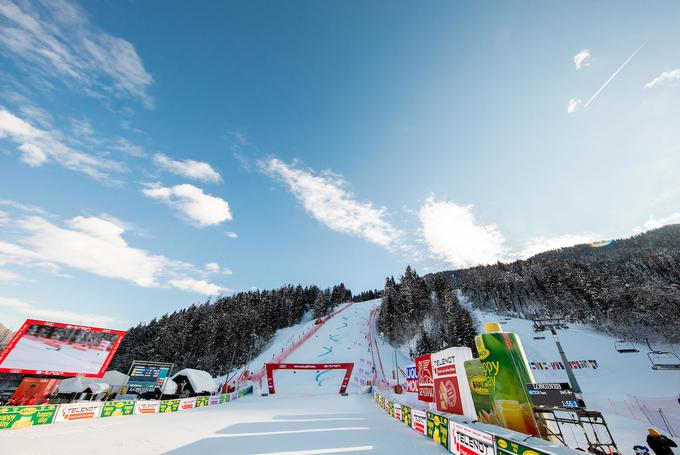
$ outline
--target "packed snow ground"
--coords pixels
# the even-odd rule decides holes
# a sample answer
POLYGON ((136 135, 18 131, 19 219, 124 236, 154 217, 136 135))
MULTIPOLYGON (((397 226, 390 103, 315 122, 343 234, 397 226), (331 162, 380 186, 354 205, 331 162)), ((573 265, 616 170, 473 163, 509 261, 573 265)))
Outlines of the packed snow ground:
POLYGON ((33 370, 43 370, 69 372, 98 373, 109 353, 104 351, 88 349, 84 350, 78 350, 65 343, 59 350, 46 344, 39 340, 22 337, 2 364, 2 368, 33 370))

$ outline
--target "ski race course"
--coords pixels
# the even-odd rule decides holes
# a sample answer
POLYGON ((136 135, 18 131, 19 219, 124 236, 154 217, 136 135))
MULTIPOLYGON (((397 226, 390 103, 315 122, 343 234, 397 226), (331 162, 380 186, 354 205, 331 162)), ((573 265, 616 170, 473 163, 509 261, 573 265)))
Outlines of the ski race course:
MULTIPOLYGON (((396 421, 376 405, 366 386, 367 380, 379 384, 392 383, 395 349, 382 342, 374 327, 375 313, 381 301, 375 300, 342 306, 320 326, 312 320, 279 331, 266 349, 250 363, 250 370, 256 375, 255 394, 227 404, 168 414, 138 415, 34 427, 0 434, 0 447, 10 453, 91 454, 147 453, 202 454, 210 453, 288 455, 347 453, 445 453, 443 448, 396 421), (263 366, 267 362, 304 363, 355 363, 347 397, 337 394, 345 372, 341 370, 274 371, 276 395, 260 396, 268 388, 263 366)), ((634 444, 643 444, 648 424, 642 414, 626 403, 636 400, 641 403, 665 403, 679 393, 680 373, 676 371, 653 371, 642 346, 637 346, 641 352, 621 354, 614 349, 614 338, 599 334, 586 327, 574 325, 558 334, 570 360, 596 361, 597 368, 587 367, 574 370, 584 392, 584 398, 589 407, 603 411, 622 453, 630 454, 634 444)), ((479 323, 502 320, 504 331, 519 333, 529 361, 548 365, 560 359, 550 333, 542 340, 534 340, 530 321, 500 317, 493 314, 475 311, 479 323)), ((533 371, 538 382, 566 381, 564 370, 538 369, 533 371)), ((406 352, 396 351, 397 360, 401 369, 411 363, 406 352)), ((397 402, 416 402, 412 394, 391 395, 397 402)), ((680 416, 671 414, 669 422, 680 422, 680 416)))

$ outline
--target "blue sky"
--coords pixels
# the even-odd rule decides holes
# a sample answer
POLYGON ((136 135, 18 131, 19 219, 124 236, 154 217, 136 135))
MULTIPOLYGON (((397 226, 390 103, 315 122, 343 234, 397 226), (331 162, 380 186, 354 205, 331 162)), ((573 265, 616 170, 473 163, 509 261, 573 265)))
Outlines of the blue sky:
POLYGON ((123 328, 223 293, 295 283, 329 286, 342 280, 355 291, 381 287, 386 274, 399 274, 409 262, 421 273, 525 257, 545 249, 628 235, 680 220, 680 28, 680 6, 675 2, 572 2, 560 5, 541 2, 368 2, 161 2, 88 1, 0 2, 0 321, 14 329, 27 317, 123 328))

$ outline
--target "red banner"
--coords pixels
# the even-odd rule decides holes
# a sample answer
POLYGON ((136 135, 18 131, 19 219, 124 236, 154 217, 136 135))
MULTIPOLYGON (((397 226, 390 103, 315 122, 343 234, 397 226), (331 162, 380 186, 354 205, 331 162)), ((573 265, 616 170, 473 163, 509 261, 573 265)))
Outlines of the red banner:
POLYGON ((430 353, 416 358, 416 366, 418 378, 418 399, 427 402, 433 402, 434 392, 433 372, 432 367, 431 357, 430 353))

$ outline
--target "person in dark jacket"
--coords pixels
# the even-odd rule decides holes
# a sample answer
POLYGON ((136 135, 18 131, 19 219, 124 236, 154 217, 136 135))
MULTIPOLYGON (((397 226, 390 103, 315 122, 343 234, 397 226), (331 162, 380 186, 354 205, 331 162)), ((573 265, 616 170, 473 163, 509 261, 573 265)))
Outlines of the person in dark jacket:
POLYGON ((647 443, 653 452, 657 455, 674 455, 673 447, 677 447, 677 444, 666 436, 662 435, 656 430, 653 427, 648 429, 647 443))

